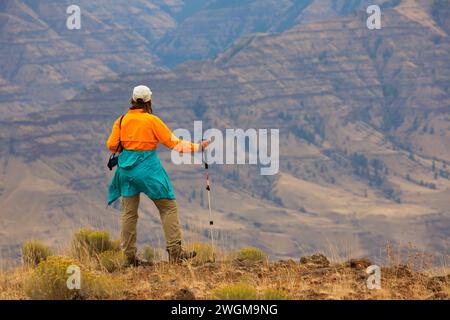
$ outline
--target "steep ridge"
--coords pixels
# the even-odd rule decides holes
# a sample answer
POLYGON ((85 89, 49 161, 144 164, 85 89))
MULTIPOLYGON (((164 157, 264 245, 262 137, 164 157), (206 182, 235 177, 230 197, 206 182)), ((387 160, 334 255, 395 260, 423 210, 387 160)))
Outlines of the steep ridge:
POLYGON ((2 89, 0 104, 3 111, 2 118, 8 115, 47 109, 72 97, 82 88, 102 79, 115 77, 121 73, 162 69, 158 57, 149 50, 150 43, 167 30, 174 27, 176 23, 169 15, 156 6, 140 0, 130 1, 116 1, 113 7, 109 1, 82 1, 78 3, 82 11, 81 30, 67 30, 66 25, 66 8, 73 3, 66 1, 36 1, 32 0, 12 1, 2 2, 0 30, 0 54, 2 58, 0 65, 0 73, 7 83, 2 89))
POLYGON ((253 33, 276 32, 283 32, 299 24, 329 20, 366 7, 371 4, 377 4, 388 7, 397 1, 387 0, 368 1, 364 0, 353 1, 339 0, 259 0, 239 1, 219 0, 203 1, 203 3, 191 15, 179 22, 178 27, 168 31, 166 35, 154 44, 153 49, 165 64, 172 66, 188 60, 199 60, 212 58, 234 43, 238 39, 253 33))
MULTIPOLYGON (((101 79, 113 79, 124 73, 143 72, 163 68, 192 59, 210 59, 241 37, 256 32, 282 32, 299 23, 324 20, 360 8, 369 1, 313 1, 308 0, 296 1, 285 0, 243 1, 213 0, 175 1, 160 0, 151 2, 142 0, 115 1, 113 6, 110 1, 79 1, 82 20, 81 30, 66 30, 66 8, 71 5, 70 1, 7 0, 0 4, 0 54, 2 58, 0 65, 0 105, 4 111, 0 117, 48 109, 79 94, 81 90, 101 79)), ((379 0, 374 3, 390 3, 385 0, 379 0)))

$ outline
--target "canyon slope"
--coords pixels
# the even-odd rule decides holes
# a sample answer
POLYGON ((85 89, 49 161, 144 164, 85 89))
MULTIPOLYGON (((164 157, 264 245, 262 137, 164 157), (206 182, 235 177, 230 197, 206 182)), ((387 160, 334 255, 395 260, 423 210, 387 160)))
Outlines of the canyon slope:
MULTIPOLYGON (((310 18, 283 28, 242 35, 229 46, 207 59, 183 62, 175 66, 123 73, 116 77, 106 77, 76 91, 71 98, 49 109, 1 118, 0 129, 0 231, 1 253, 3 257, 18 258, 20 243, 30 238, 43 238, 58 246, 65 242, 74 229, 84 226, 109 229, 117 233, 119 225, 118 205, 105 210, 107 184, 111 174, 106 168, 105 142, 114 119, 126 111, 131 87, 141 83, 150 85, 154 93, 154 110, 172 129, 185 128, 192 132, 194 120, 203 120, 203 128, 274 128, 280 130, 280 173, 274 176, 260 176, 258 166, 240 165, 211 165, 213 208, 219 245, 227 247, 256 245, 278 258, 294 257, 319 251, 340 257, 368 256, 375 261, 382 258, 380 253, 387 244, 435 253, 439 257, 449 255, 450 142, 449 87, 450 83, 448 6, 439 1, 405 1, 383 8, 383 29, 367 30, 362 0, 353 10, 337 12, 330 1, 328 17, 315 18, 313 13, 320 9, 319 2, 312 3, 301 12, 310 12, 310 18)), ((161 148, 160 156, 173 182, 187 241, 195 241, 208 236, 208 215, 201 165, 176 166, 170 162, 170 153, 161 148)), ((142 208, 138 241, 164 247, 164 242, 154 206, 145 199, 142 208)))

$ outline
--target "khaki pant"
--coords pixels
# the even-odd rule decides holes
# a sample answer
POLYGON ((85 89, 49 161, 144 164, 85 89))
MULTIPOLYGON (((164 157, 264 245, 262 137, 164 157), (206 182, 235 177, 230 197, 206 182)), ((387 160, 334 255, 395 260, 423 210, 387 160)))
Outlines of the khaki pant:
MULTIPOLYGON (((127 257, 131 259, 135 258, 137 250, 136 245, 138 211, 140 196, 138 195, 131 197, 122 197, 122 222, 121 243, 122 249, 127 257)), ((153 200, 160 214, 161 221, 163 228, 166 241, 167 249, 171 249, 181 245, 182 235, 178 215, 177 200, 165 199, 160 199, 158 200, 153 200)))

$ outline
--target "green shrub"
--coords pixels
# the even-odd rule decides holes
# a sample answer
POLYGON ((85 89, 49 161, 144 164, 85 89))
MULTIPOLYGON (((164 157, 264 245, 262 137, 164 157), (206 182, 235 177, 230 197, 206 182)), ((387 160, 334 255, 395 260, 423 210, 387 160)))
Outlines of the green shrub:
POLYGON ((51 255, 51 251, 48 246, 40 242, 35 240, 30 241, 26 242, 22 245, 22 255, 23 261, 26 265, 33 266, 37 265, 51 255))
POLYGON ((267 260, 267 255, 261 250, 257 248, 253 247, 244 247, 239 250, 236 255, 236 260, 240 261, 249 262, 263 262, 267 260))
POLYGON ((190 251, 194 251, 197 253, 196 257, 190 261, 194 264, 203 264, 205 263, 214 261, 214 252, 212 247, 210 244, 202 243, 194 243, 187 245, 187 250, 190 251))
POLYGON ((99 254, 99 260, 100 266, 107 270, 109 272, 114 272, 114 271, 122 269, 126 265, 127 261, 127 259, 125 255, 122 251, 118 251, 110 250, 109 251, 105 251, 99 254))
POLYGON ((71 274, 68 273, 68 267, 72 265, 80 266, 79 262, 71 258, 62 256, 51 256, 40 263, 29 278, 25 280, 24 286, 25 292, 29 298, 40 300, 59 300, 82 299, 101 299, 112 298, 120 292, 121 284, 108 278, 103 275, 99 275, 80 267, 80 289, 69 289, 67 283, 71 274))
POLYGON ((108 231, 98 230, 80 229, 74 236, 72 243, 74 254, 77 258, 80 258, 87 255, 91 257, 96 256, 101 253, 112 249, 115 244, 111 242, 108 231))
POLYGON ((151 246, 148 245, 143 248, 143 254, 146 261, 153 263, 161 259, 159 251, 151 246))
POLYGON ((291 300, 291 296, 286 292, 282 290, 276 289, 268 289, 266 290, 265 290, 262 298, 265 300, 291 300))
POLYGON ((213 291, 213 295, 215 299, 222 300, 255 300, 257 296, 257 293, 255 288, 249 285, 240 283, 240 284, 225 285, 213 291))
POLYGON ((119 239, 115 239, 117 240, 111 240, 110 243, 110 250, 117 251, 121 251, 121 240, 119 239))

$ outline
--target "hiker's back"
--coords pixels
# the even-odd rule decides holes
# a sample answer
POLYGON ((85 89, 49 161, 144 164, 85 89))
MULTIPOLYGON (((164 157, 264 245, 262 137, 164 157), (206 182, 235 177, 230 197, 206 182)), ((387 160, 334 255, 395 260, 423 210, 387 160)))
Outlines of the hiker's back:
POLYGON ((152 150, 157 148, 159 141, 154 131, 155 124, 159 119, 155 116, 138 109, 139 110, 130 110, 124 117, 122 121, 120 137, 123 147, 128 150, 143 151, 152 150))
POLYGON ((124 149, 135 151, 147 151, 156 149, 159 143, 163 144, 167 147, 175 150, 179 152, 195 152, 199 150, 199 145, 197 144, 182 140, 173 135, 169 128, 165 125, 163 121, 156 116, 147 112, 142 109, 130 109, 127 114, 115 121, 112 132, 107 142, 107 148, 113 152, 117 152, 117 149, 120 143, 124 149))

